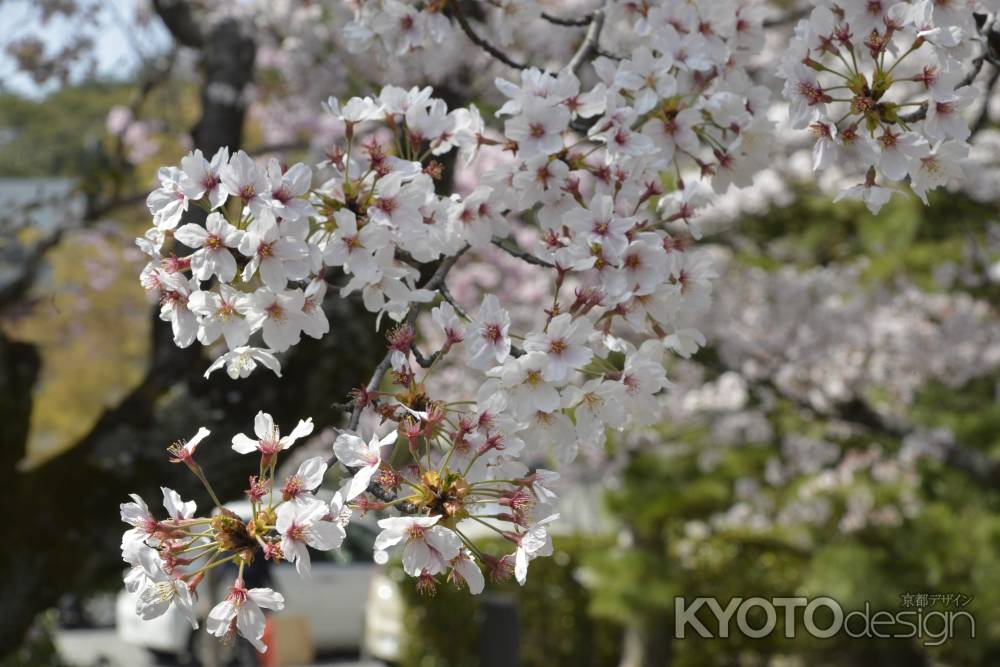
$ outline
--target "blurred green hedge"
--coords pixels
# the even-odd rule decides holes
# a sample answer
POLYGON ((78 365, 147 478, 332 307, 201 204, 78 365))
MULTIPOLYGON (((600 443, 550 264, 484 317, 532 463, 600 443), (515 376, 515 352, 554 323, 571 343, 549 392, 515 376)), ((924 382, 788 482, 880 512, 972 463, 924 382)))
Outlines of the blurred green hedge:
MULTIPOLYGON (((611 547, 608 539, 564 537, 554 539, 554 556, 532 560, 526 585, 522 587, 515 582, 499 585, 490 583, 485 594, 512 596, 517 602, 520 632, 520 667, 613 667, 618 664, 621 646, 622 626, 591 615, 591 593, 583 583, 586 579, 585 555, 611 547)), ((408 630, 402 650, 401 663, 402 667, 474 667, 479 664, 478 649, 483 619, 482 596, 470 596, 465 589, 459 590, 451 586, 439 586, 435 596, 424 596, 416 591, 411 579, 405 579, 400 586, 406 608, 406 626, 408 630)), ((498 544, 491 552, 500 553, 509 549, 509 544, 498 544)))

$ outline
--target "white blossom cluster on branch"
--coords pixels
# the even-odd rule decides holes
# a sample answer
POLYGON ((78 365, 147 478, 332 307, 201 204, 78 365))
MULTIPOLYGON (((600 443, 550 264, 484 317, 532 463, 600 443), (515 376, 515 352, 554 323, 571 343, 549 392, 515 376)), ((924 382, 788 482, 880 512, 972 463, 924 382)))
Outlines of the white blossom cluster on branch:
POLYGON ((813 168, 817 171, 850 161, 867 170, 862 183, 843 190, 839 195, 862 199, 871 211, 877 213, 906 178, 913 191, 926 203, 928 192, 962 175, 961 166, 969 152, 970 127, 965 112, 981 94, 972 83, 982 67, 989 48, 981 34, 990 32, 993 19, 980 14, 986 25, 979 27, 974 11, 997 11, 996 2, 918 0, 914 2, 845 0, 820 3, 807 18, 799 22, 778 73, 785 79, 784 95, 789 103, 792 128, 808 128, 814 137, 813 168))
MULTIPOLYGON (((695 323, 710 307, 716 272, 708 254, 697 249, 699 210, 734 186, 747 187, 771 159, 774 123, 767 118, 769 90, 751 80, 746 65, 762 43, 761 11, 747 2, 610 2, 577 17, 582 39, 564 68, 544 69, 514 60, 499 48, 507 38, 472 29, 465 11, 535 13, 534 3, 395 2, 360 3, 345 36, 360 49, 376 46, 397 57, 434 51, 434 45, 465 38, 517 71, 494 82, 504 102, 490 120, 473 105, 452 109, 429 88, 385 86, 375 95, 326 102, 337 136, 320 165, 259 163, 243 152, 191 153, 177 167, 164 167, 148 203, 154 224, 137 244, 149 257, 141 283, 158 296, 179 347, 199 342, 217 352, 206 376, 223 366, 234 380, 248 375, 260 364, 280 374, 280 355, 307 336, 321 338, 331 330, 322 306, 328 291, 360 296, 364 307, 389 325, 386 357, 352 395, 349 418, 328 456, 307 459, 275 494, 280 453, 313 431, 308 419, 284 437, 264 411, 255 420, 255 439, 237 434, 233 450, 261 456, 247 490, 253 514, 246 522, 220 506, 204 518, 165 490, 169 519, 155 519, 138 498, 122 507, 122 517, 133 526, 123 542, 123 556, 133 567, 129 585, 140 592, 140 613, 153 617, 173 601, 186 608, 205 570, 230 561, 241 568, 229 596, 209 614, 210 632, 222 636, 239 632, 258 644, 263 630, 259 606, 281 606, 280 595, 243 586, 242 569, 256 558, 292 560, 307 575, 308 549, 337 549, 354 511, 384 511, 373 557, 381 563, 400 545, 404 569, 425 593, 448 581, 479 593, 489 579, 524 582, 531 559, 551 554, 558 473, 539 466, 572 462, 582 444, 600 445, 606 431, 653 423, 661 414, 660 394, 671 385, 663 365, 667 354, 690 358, 706 341, 695 323), (465 257, 498 249, 540 270, 545 276, 545 306, 516 326, 505 303, 492 293, 467 310, 448 291, 448 272, 465 257), (475 164, 486 153, 503 155, 464 193, 448 186, 445 163, 475 164), (477 373, 476 386, 457 393, 430 380, 439 367, 461 363, 477 373), (329 504, 313 496, 334 456, 350 474, 329 504), (470 524, 486 527, 506 549, 499 552, 468 536, 470 524), (532 246, 521 247, 510 231, 527 227, 535 232, 532 246), (421 336, 416 320, 429 310, 433 335, 421 336), (580 80, 585 63, 594 75, 580 80)), ((198 437, 172 451, 212 492, 208 476, 194 460, 198 437)))

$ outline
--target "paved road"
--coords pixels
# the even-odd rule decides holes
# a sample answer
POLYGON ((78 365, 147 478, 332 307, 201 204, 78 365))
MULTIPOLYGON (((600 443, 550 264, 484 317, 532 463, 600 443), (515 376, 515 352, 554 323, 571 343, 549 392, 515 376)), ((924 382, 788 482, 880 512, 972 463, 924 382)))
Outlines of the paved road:
MULTIPOLYGON (((144 649, 122 642, 113 629, 62 630, 56 634, 56 644, 60 654, 67 663, 76 667, 157 667, 144 649)), ((312 667, 384 667, 383 663, 354 660, 338 660, 334 662, 327 662, 312 667)))

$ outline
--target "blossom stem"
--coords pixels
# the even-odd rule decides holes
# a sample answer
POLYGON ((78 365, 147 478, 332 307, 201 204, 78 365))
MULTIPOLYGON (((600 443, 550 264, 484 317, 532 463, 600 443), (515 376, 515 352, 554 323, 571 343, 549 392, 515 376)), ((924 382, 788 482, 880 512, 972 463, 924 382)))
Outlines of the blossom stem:
POLYGON ((201 470, 199 469, 193 471, 195 475, 201 482, 213 501, 217 508, 222 509, 223 505, 216 494, 213 488, 201 470))
POLYGON ((501 535, 505 535, 503 531, 481 519, 478 515, 469 515, 469 519, 470 518, 478 522, 496 532, 501 535))
POLYGON ((456 533, 467 547, 482 560, 485 560, 483 552, 477 547, 457 528, 454 529, 456 533))
POLYGON ((176 553, 185 553, 196 550, 211 547, 220 544, 219 542, 214 540, 206 543, 204 542, 197 544, 194 543, 203 538, 196 537, 191 540, 185 548, 175 552, 176 553))
POLYGON ((221 552, 216 552, 206 565, 184 576, 189 579, 196 577, 196 576, 216 567, 232 561, 240 556, 240 553, 235 553, 221 560, 215 560, 221 552))

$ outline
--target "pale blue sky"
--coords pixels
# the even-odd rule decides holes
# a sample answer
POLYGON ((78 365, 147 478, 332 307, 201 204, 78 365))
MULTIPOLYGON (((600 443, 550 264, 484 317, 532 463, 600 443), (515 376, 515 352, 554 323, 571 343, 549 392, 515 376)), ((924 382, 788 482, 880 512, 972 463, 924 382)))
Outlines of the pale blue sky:
POLYGON ((18 72, 13 60, 6 53, 6 46, 13 41, 32 34, 43 40, 49 52, 56 50, 81 31, 93 37, 96 45, 97 70, 103 75, 114 77, 128 76, 143 57, 148 57, 164 50, 170 44, 170 36, 155 16, 143 27, 138 19, 140 8, 145 6, 144 0, 79 0, 81 4, 99 8, 97 25, 81 27, 78 22, 68 21, 61 17, 54 18, 44 25, 40 22, 38 9, 32 0, 0 0, 0 24, 3 28, 0 38, 0 84, 4 89, 26 95, 40 96, 52 87, 39 88, 30 77, 18 72))

